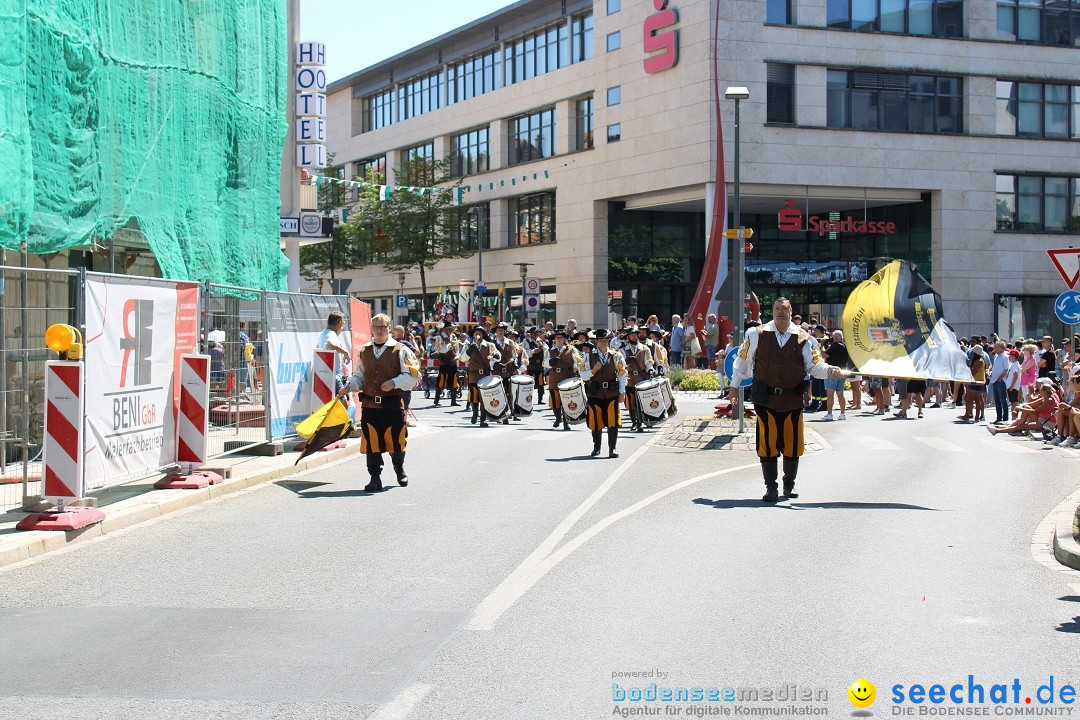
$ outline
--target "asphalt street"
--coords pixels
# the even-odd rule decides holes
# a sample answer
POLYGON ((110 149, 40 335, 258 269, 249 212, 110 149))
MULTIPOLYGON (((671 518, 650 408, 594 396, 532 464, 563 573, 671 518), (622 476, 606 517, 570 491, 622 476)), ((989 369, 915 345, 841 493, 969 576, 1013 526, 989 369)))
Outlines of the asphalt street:
MULTIPOLYGON (((803 458, 796 499, 766 507, 757 457, 746 451, 676 449, 655 444, 662 430, 622 437, 619 459, 592 458, 586 429, 553 430, 547 411, 508 426, 478 429, 459 408, 434 408, 420 396, 407 456, 411 485, 368 496, 362 459, 329 466, 168 516, 0 572, 0 718, 361 718, 424 720, 455 718, 604 718, 648 707, 690 718, 737 702, 619 702, 619 691, 671 687, 811 690, 818 714, 851 715, 846 688, 863 676, 878 686, 874 715, 888 716, 892 685, 967 683, 969 674, 986 687, 1019 679, 1027 696, 1050 678, 1079 687, 1080 573, 1047 568, 1033 557, 1031 539, 1042 520, 1078 485, 1080 454, 956 423, 956 410, 928 409, 924 420, 884 419, 855 410, 846 422, 807 421, 828 447, 803 458)), ((681 400, 682 416, 709 415, 712 402, 681 400)))

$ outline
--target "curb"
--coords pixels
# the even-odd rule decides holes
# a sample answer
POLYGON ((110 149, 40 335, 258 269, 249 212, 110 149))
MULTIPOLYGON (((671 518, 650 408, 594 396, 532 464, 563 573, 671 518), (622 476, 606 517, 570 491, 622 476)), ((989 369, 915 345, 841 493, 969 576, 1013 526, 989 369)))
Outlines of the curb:
POLYGON ((1059 506, 1057 513, 1053 543, 1053 552, 1056 559, 1062 564, 1073 569, 1080 570, 1080 545, 1073 535, 1073 524, 1074 516, 1078 510, 1077 505, 1080 499, 1076 496, 1080 493, 1076 493, 1063 503, 1064 507, 1059 506))
POLYGON ((31 531, 20 533, 17 537, 22 541, 18 546, 0 550, 0 569, 37 557, 55 550, 98 537, 191 507, 215 499, 227 496, 258 485, 345 459, 359 454, 360 443, 354 442, 343 448, 319 454, 296 465, 284 464, 227 479, 219 484, 196 490, 156 490, 107 506, 105 520, 78 530, 61 532, 53 531, 31 531))

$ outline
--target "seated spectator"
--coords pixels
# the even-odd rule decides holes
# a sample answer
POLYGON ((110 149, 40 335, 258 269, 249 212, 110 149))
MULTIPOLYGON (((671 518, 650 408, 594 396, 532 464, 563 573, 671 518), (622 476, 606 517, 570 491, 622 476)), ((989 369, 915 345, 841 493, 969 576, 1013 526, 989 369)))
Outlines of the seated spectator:
POLYGON ((1003 426, 997 427, 987 424, 988 431, 992 434, 1028 432, 1041 430, 1043 423, 1051 419, 1054 415, 1060 401, 1058 396, 1055 392, 1053 384, 1048 378, 1040 378, 1038 382, 1038 395, 1029 402, 1019 406, 1020 416, 1017 421, 1003 426))
POLYGON ((1049 444, 1057 446, 1070 447, 1077 444, 1080 433, 1080 427, 1077 423, 1077 419, 1080 415, 1080 388, 1080 372, 1074 372, 1070 377, 1065 401, 1060 404, 1055 412, 1054 417, 1056 433, 1054 438, 1050 440, 1049 444))

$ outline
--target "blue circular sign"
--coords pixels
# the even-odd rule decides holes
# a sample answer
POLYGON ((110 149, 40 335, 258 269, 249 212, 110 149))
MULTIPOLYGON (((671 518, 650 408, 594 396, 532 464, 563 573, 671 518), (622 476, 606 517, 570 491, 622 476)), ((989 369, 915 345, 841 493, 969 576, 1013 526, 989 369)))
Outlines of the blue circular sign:
MULTIPOLYGON (((734 346, 725 358, 724 367, 724 373, 729 382, 730 382, 733 372, 734 363, 738 348, 734 346)), ((753 378, 751 377, 743 380, 740 386, 745 387, 752 385, 753 378)))
POLYGON ((1064 323, 1070 325, 1080 324, 1080 291, 1074 290, 1069 290, 1060 294, 1055 301, 1055 313, 1058 319, 1064 323))

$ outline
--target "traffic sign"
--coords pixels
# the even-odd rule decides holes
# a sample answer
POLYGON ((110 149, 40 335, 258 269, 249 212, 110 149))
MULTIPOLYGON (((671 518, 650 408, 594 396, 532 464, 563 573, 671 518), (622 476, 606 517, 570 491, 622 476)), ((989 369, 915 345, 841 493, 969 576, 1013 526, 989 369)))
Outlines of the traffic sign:
POLYGON ((525 295, 525 309, 528 314, 537 314, 540 308, 540 299, 538 295, 525 295))
MULTIPOLYGON (((729 382, 733 374, 735 358, 738 353, 738 348, 734 346, 725 358, 724 367, 724 373, 729 382)), ((745 378, 740 384, 741 387, 746 387, 751 385, 754 379, 752 378, 745 378)))
MULTIPOLYGON (((730 239, 739 239, 739 228, 729 228, 724 231, 725 238, 730 239)), ((743 232, 742 239, 748 240, 752 238, 754 234, 754 230, 751 228, 743 228, 743 232)))
POLYGON ((1051 249, 1046 251, 1062 277, 1070 289, 1074 289, 1080 277, 1080 248, 1070 248, 1063 249, 1051 249))
POLYGON ((476 294, 483 295, 487 290, 486 286, 482 284, 478 284, 475 289, 476 294))
POLYGON ((395 294, 395 307, 399 309, 408 309, 408 295, 404 294, 395 294))
POLYGON ((746 253, 750 253, 753 251, 754 247, 752 243, 747 242, 744 246, 744 252, 746 253))
POLYGON ((1068 325, 1073 325, 1080 324, 1080 291, 1073 290, 1069 290, 1060 294, 1055 301, 1055 313, 1058 319, 1068 325))
POLYGON ((537 295, 540 293, 541 285, 541 279, 536 277, 526 277, 524 281, 525 295, 537 295))

